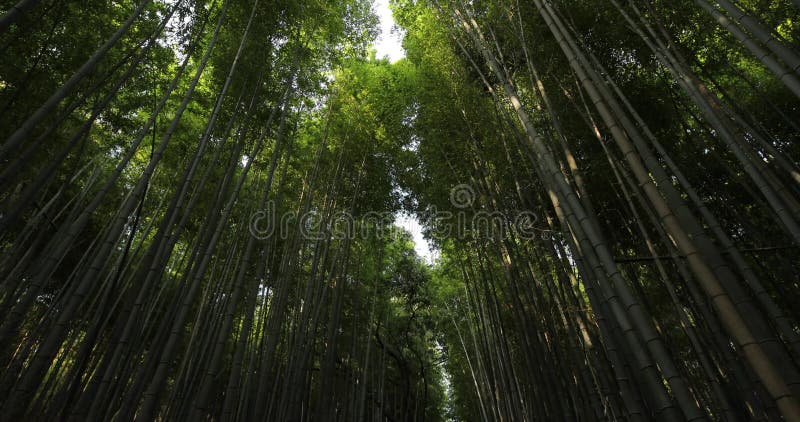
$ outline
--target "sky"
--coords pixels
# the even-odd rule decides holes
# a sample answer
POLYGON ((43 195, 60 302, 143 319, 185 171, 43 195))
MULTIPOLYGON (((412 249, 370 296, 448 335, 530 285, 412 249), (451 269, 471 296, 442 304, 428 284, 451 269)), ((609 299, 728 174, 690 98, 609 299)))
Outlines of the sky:
POLYGON ((423 258, 426 263, 433 264, 438 255, 438 253, 423 236, 422 231, 422 226, 415 216, 404 213, 397 213, 395 216, 395 224, 398 226, 403 228, 411 233, 415 245, 414 248, 417 255, 423 258))
POLYGON ((394 32, 392 30, 395 24, 388 4, 389 0, 374 0, 373 8, 380 20, 380 25, 381 33, 376 41, 375 46, 377 52, 376 57, 379 58, 388 57, 390 62, 394 62, 404 57, 405 53, 401 45, 402 35, 397 27, 394 32))
MULTIPOLYGON (((375 43, 376 57, 381 58, 388 57, 390 62, 394 62, 404 57, 405 53, 402 47, 402 33, 395 26, 391 11, 388 4, 389 0, 375 0, 373 7, 380 20, 380 25, 381 33, 375 43)), ((415 216, 404 213, 397 213, 395 222, 398 226, 402 227, 410 232, 414 241, 416 253, 428 263, 432 264, 436 256, 436 252, 422 234, 422 229, 421 225, 415 216)))

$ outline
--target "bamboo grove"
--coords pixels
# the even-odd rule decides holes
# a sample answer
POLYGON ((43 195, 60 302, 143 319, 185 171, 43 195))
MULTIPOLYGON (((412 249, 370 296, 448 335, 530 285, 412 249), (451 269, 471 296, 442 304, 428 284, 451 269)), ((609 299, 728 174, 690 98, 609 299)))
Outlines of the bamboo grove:
POLYGON ((277 421, 590 420, 800 420, 800 70, 800 3, 796 0, 391 0, 394 18, 404 35, 405 58, 392 63, 374 56, 377 20, 369 0, 140 0, 135 2, 18 0, 0 4, 0 420, 273 420, 277 421), (411 236, 393 221, 402 211, 418 218, 438 255, 429 262, 416 254, 411 236))

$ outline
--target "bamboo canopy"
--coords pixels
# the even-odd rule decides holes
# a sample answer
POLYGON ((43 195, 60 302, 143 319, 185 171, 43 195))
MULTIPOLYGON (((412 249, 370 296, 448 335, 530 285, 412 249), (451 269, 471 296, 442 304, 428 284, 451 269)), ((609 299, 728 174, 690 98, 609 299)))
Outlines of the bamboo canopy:
POLYGON ((741 0, 388 0, 406 56, 396 61, 376 56, 379 2, 364 0, 321 1, 141 0, 134 2, 9 0, 0 5, 0 421, 40 420, 499 421, 549 420, 800 421, 800 85, 800 2, 741 0), (421 255, 421 235, 430 249, 421 255))

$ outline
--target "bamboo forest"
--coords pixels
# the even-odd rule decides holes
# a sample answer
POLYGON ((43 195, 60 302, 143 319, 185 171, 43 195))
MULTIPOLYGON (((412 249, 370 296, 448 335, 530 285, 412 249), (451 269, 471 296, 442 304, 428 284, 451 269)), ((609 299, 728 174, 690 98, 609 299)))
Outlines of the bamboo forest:
POLYGON ((0 0, 0 421, 800 421, 800 0, 0 0), (393 54, 380 45, 395 41, 393 54))

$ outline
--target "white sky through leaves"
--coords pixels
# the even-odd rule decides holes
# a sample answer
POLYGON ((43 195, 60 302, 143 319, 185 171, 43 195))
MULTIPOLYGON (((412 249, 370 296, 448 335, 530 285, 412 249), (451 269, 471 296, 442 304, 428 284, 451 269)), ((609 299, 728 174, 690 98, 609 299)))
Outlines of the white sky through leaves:
MULTIPOLYGON (((395 25, 389 5, 389 0, 374 0, 373 9, 379 18, 381 33, 375 42, 376 58, 388 58, 390 62, 394 62, 404 57, 405 53, 402 47, 402 33, 395 25)), ((435 253, 428 242, 422 235, 422 228, 415 216, 404 213, 398 213, 396 216, 396 224, 410 232, 414 241, 416 253, 420 256, 428 263, 432 263, 435 257, 435 253)))
POLYGON ((405 53, 401 45, 402 35, 396 27, 394 33, 392 30, 395 25, 389 6, 389 0, 374 0, 373 9, 379 18, 381 33, 375 43, 376 57, 381 58, 388 57, 390 62, 394 62, 404 57, 405 53))

